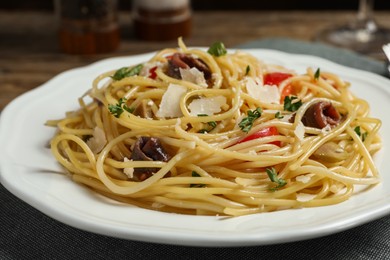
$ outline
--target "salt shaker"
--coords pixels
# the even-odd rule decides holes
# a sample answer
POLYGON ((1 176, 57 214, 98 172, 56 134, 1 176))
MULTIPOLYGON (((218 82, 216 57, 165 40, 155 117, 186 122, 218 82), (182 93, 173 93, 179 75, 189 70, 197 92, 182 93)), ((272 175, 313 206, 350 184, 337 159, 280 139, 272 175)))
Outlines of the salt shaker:
POLYGON ((135 35, 142 40, 159 41, 171 40, 176 39, 181 36, 186 37, 190 36, 192 25, 192 17, 190 0, 133 0, 132 15, 133 18, 135 35))

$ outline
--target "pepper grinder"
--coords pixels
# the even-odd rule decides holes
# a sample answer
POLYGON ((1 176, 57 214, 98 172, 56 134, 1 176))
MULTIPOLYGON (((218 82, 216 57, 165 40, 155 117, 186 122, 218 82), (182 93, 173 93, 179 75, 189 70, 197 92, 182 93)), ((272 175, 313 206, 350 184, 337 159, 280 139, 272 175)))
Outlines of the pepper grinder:
POLYGON ((190 3, 190 0, 133 0, 132 14, 134 25, 134 30, 136 37, 143 40, 156 41, 161 41, 174 40, 181 36, 186 37, 190 36, 192 27, 192 15, 190 3))

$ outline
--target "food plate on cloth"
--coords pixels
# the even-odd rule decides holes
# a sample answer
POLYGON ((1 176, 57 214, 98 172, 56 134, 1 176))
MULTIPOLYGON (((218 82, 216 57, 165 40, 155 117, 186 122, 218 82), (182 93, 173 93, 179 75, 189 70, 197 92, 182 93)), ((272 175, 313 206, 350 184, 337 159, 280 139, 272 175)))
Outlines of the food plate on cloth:
MULTIPOLYGON (((351 91, 358 97, 364 98, 370 106, 370 116, 381 119, 382 123, 379 133, 383 147, 372 157, 379 173, 380 182, 368 188, 357 186, 352 196, 347 200, 333 205, 314 207, 295 208, 235 216, 220 214, 198 216, 194 215, 164 212, 139 207, 108 198, 74 182, 53 156, 48 144, 56 133, 56 129, 45 125, 49 119, 63 118, 65 111, 73 111, 80 106, 78 99, 88 91, 96 76, 110 70, 132 65, 140 64, 152 58, 157 53, 151 53, 106 59, 81 68, 77 68, 61 73, 46 83, 17 98, 2 111, 0 125, 0 142, 2 146, 0 153, 0 182, 12 193, 50 217, 74 227, 95 233, 126 239, 158 243, 194 246, 245 246, 274 244, 308 239, 336 233, 371 221, 390 213, 390 177, 388 173, 389 163, 390 125, 387 113, 390 109, 390 81, 383 77, 367 72, 346 67, 315 56, 297 55, 266 49, 247 49, 246 52, 268 64, 273 64, 294 70, 298 74, 305 74, 308 67, 316 68, 336 74, 345 81, 351 83, 351 91)), ((281 180, 273 176, 277 185, 272 188, 282 188, 281 180)), ((236 50, 227 50, 231 53, 236 50)))

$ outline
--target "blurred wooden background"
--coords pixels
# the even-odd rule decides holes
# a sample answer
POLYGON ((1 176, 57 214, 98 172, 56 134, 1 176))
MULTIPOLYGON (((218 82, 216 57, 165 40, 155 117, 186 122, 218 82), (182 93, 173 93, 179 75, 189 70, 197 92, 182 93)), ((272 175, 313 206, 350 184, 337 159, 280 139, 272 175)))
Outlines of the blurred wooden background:
MULTIPOLYGON (((155 51, 163 48, 176 46, 176 40, 163 42, 153 42, 141 41, 134 36, 131 14, 131 0, 119 0, 119 19, 121 42, 117 50, 109 53, 92 55, 69 55, 60 51, 58 36, 58 25, 54 12, 54 0, 16 0, 12 1, 0 0, 0 111, 13 99, 21 94, 38 86, 63 71, 77 67, 83 66, 104 58, 129 55, 155 51)), ((273 0, 269 1, 255 0, 192 0, 193 14, 193 32, 191 37, 185 39, 187 46, 207 46, 214 41, 223 41, 228 48, 252 41, 272 37, 284 37, 306 41, 313 41, 317 33, 323 29, 338 24, 344 24, 356 17, 359 0, 320 1, 306 0, 273 0)), ((390 28, 390 0, 375 0, 375 17, 379 23, 386 27, 390 28)))
MULTIPOLYGON (((192 6, 194 10, 254 10, 252 9, 261 10, 346 10, 357 9, 359 0, 318 1, 308 0, 274 0, 270 1, 254 0, 192 0, 192 6)), ((0 9, 15 10, 53 10, 53 0, 41 0, 37 1, 25 0, 20 0, 16 1, 0 1, 0 9)), ((375 10, 386 10, 390 9, 390 0, 375 0, 375 10)), ((131 9, 131 0, 119 0, 119 7, 123 10, 127 10, 131 9)))

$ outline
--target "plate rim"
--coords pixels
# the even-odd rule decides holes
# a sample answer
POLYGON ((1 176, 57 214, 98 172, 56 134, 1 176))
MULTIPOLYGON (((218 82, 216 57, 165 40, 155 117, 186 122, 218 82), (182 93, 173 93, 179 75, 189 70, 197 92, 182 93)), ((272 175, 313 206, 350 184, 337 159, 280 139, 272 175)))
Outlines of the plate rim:
MULTIPOLYGON (((365 215, 355 216, 353 221, 345 221, 344 225, 335 225, 335 230, 330 229, 331 223, 312 229, 282 236, 273 236, 272 239, 262 239, 257 235, 248 234, 241 236, 239 242, 236 237, 210 236, 208 239, 201 236, 195 237, 191 234, 182 234, 175 237, 169 236, 163 231, 155 231, 151 232, 140 229, 135 229, 131 232, 124 232, 105 225, 85 225, 89 222, 78 221, 68 215, 64 215, 52 208, 48 207, 36 198, 29 197, 26 192, 15 186, 7 176, 7 153, 0 149, 0 181, 4 186, 8 190, 20 199, 26 202, 43 213, 65 224, 90 232, 126 239, 132 239, 147 242, 160 243, 163 236, 164 243, 178 245, 205 246, 248 246, 274 244, 304 240, 327 235, 342 231, 368 222, 386 215, 390 213, 390 202, 380 207, 375 207, 376 211, 365 215)), ((60 73, 41 85, 24 93, 13 100, 1 111, 0 118, 0 140, 5 140, 6 127, 4 122, 9 120, 11 112, 25 99, 51 88, 54 82, 73 73, 80 73, 94 68, 106 64, 119 61, 125 61, 138 58, 145 58, 153 56, 156 52, 150 52, 141 54, 109 58, 97 61, 88 65, 71 69, 60 73)), ((307 64, 307 60, 319 61, 334 67, 359 73, 359 77, 369 76, 389 84, 389 80, 380 75, 358 69, 345 66, 323 58, 311 55, 297 54, 288 53, 283 51, 260 48, 252 48, 250 49, 228 49, 228 51, 233 51, 240 50, 251 53, 255 52, 258 53, 265 52, 295 58, 302 58, 307 64)), ((388 93, 390 93, 383 85, 378 86, 388 93)), ((205 47, 189 47, 196 48, 205 49, 205 47)))

